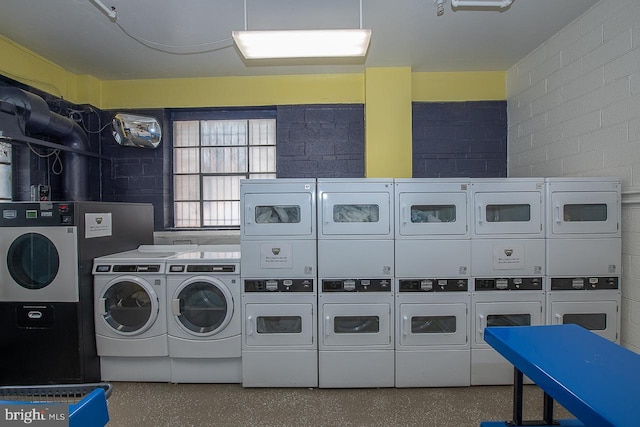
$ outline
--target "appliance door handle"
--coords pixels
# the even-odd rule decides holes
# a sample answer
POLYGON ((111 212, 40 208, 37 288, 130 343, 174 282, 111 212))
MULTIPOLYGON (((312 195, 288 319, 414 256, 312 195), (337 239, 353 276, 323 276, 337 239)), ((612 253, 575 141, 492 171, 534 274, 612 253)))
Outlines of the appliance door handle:
POLYGON ((479 342, 484 342, 484 339, 483 334, 484 330, 487 326, 487 321, 486 316, 482 315, 484 314, 479 314, 480 327, 478 329, 478 334, 480 339, 479 342))
POLYGON ((324 201, 326 202, 323 205, 323 213, 324 221, 322 221, 326 224, 330 224, 331 222, 331 214, 330 216, 331 210, 328 202, 324 201))
POLYGON ((174 316, 178 316, 181 315, 180 304, 180 299, 172 299, 171 306, 172 312, 174 316))
POLYGON ((562 324, 562 315, 558 313, 555 313, 553 317, 554 323, 552 324, 557 325, 562 324))
POLYGON ((252 224, 253 220, 252 216, 253 214, 254 209, 253 206, 249 205, 248 205, 246 206, 245 207, 245 224, 248 225, 252 224))
POLYGON ((557 204, 554 208, 554 221, 559 224, 562 222, 560 214, 560 206, 558 205, 557 204))
POLYGON ((325 318, 324 325, 324 335, 328 337, 328 336, 332 335, 330 334, 331 326, 331 317, 327 315, 325 318))
POLYGON ((99 298, 98 303, 98 314, 102 315, 103 316, 107 314, 106 305, 106 298, 99 298))
POLYGON ((407 217, 407 209, 406 205, 403 205, 402 208, 401 217, 403 220, 403 224, 405 224, 409 223, 411 218, 409 217, 407 217))
POLYGON ((483 209, 484 211, 483 205, 479 204, 478 205, 477 207, 478 211, 478 217, 477 222, 480 223, 484 222, 483 217, 483 209))
POLYGON ((247 336, 253 336, 255 328, 254 325, 255 318, 252 316, 247 316, 246 321, 247 319, 246 332, 247 336))
POLYGON ((409 320, 408 316, 404 315, 406 316, 402 316, 402 335, 404 336, 408 336, 409 334, 408 323, 409 325, 409 320))

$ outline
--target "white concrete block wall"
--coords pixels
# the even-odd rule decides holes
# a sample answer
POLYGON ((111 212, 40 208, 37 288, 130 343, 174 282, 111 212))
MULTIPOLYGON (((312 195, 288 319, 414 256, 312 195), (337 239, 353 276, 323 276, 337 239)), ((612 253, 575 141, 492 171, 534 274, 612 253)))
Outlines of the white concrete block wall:
POLYGON ((640 0, 601 0, 584 14, 529 54, 507 72, 508 124, 508 174, 513 177, 542 176, 620 176, 623 182, 622 243, 623 248, 622 313, 622 345, 640 353, 640 0))

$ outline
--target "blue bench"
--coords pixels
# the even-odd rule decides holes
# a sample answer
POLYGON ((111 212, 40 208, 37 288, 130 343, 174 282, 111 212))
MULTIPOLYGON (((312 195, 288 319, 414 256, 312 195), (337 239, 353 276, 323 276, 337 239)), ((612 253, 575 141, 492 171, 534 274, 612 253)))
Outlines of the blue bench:
POLYGON ((559 325, 519 327, 489 327, 485 329, 484 340, 514 365, 514 386, 513 419, 509 422, 482 422, 481 427, 532 425, 540 426, 555 425, 568 426, 621 427, 640 426, 640 355, 626 349, 577 325, 559 325), (544 391, 543 417, 541 421, 522 421, 523 373, 544 391), (553 404, 554 400, 562 405, 578 419, 569 420, 553 420, 553 404))

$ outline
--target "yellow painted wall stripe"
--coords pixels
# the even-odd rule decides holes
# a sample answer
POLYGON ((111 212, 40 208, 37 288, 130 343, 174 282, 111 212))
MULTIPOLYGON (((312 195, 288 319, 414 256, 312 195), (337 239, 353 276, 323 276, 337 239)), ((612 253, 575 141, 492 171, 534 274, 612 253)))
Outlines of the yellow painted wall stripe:
POLYGON ((389 68, 368 68, 365 73, 366 83, 365 134, 365 171, 366 177, 412 177, 412 129, 411 120, 412 116, 411 95, 411 70, 407 67, 391 67, 389 68))
POLYGON ((413 101, 432 102, 461 101, 496 100, 506 100, 506 71, 490 71, 488 72, 412 72, 412 95, 413 101))

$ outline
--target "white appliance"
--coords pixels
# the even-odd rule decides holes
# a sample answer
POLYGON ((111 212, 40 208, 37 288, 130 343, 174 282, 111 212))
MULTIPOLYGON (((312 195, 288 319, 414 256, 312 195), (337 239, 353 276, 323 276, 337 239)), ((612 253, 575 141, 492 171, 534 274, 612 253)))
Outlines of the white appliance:
POLYGON ((241 238, 242 258, 241 262, 242 334, 242 383, 244 387, 316 387, 318 383, 317 303, 316 195, 316 179, 251 179, 241 181, 241 238))
POLYGON ((395 327, 396 331, 395 378, 396 387, 433 387, 466 386, 470 385, 471 352, 470 347, 470 296, 467 279, 424 279, 398 279, 398 292, 396 296, 396 312, 395 327))
POLYGON ((394 271, 394 192, 392 179, 318 179, 318 275, 321 286, 318 296, 319 336, 319 387, 393 387, 395 383, 394 329, 393 325, 394 313, 393 289, 394 271))
POLYGON ((476 290, 471 297, 472 311, 471 330, 473 330, 471 348, 471 385, 489 385, 512 384, 514 377, 513 365, 504 358, 484 341, 484 329, 488 326, 533 326, 545 324, 545 296, 541 279, 510 279, 483 280, 480 284, 476 283, 476 290))
POLYGON ((241 342, 240 251, 224 251, 224 247, 200 247, 195 251, 179 254, 167 260, 166 270, 167 278, 167 314, 168 352, 170 360, 171 374, 170 381, 174 383, 242 383, 241 342))
POLYGON ((394 304, 391 280, 385 279, 360 279, 330 280, 324 279, 319 297, 319 360, 319 388, 393 387, 395 383, 394 362, 394 304))
POLYGON ((244 387, 318 387, 317 302, 317 295, 314 290, 314 279, 244 279, 242 293, 243 322, 242 337, 242 383, 244 387))
POLYGON ((586 178, 565 177, 545 179, 547 202, 546 249, 547 253, 547 323, 552 324, 575 323, 618 343, 620 338, 621 268, 621 183, 619 178, 607 177, 594 177, 586 178))
POLYGON ((168 353, 166 304, 166 281, 165 270, 166 260, 180 252, 195 249, 196 245, 145 245, 137 249, 95 258, 93 264, 94 286, 94 306, 97 353, 100 358, 102 381, 170 381, 170 364, 168 353))
POLYGON ((513 368, 507 361, 484 342, 483 335, 485 326, 518 325, 542 325, 545 321, 544 275, 545 271, 545 236, 544 221, 545 215, 544 180, 540 178, 488 178, 472 180, 472 219, 471 236, 472 316, 471 325, 474 337, 471 344, 471 385, 513 384, 513 368))
POLYGON ((551 290, 546 292, 547 318, 547 324, 577 324, 614 342, 619 343, 621 316, 620 312, 621 296, 618 278, 614 277, 605 278, 593 277, 574 277, 570 278, 549 278, 551 290))
POLYGON ((469 277, 471 264, 470 217, 470 179, 395 179, 395 255, 396 295, 396 339, 395 374, 397 387, 419 387, 468 386, 470 382, 470 306, 469 277))

